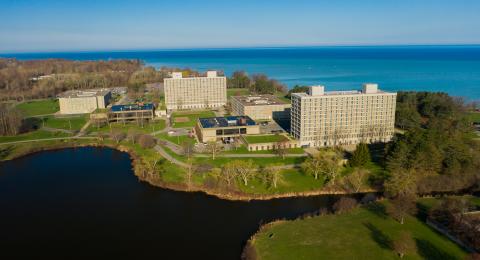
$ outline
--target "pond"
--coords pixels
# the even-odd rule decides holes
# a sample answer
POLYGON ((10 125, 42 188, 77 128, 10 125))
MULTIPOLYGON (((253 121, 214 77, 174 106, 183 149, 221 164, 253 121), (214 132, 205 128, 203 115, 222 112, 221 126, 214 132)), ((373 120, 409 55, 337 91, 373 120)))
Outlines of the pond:
POLYGON ((282 218, 292 219, 302 214, 331 206, 337 196, 322 196, 243 202, 223 200, 200 193, 177 192, 156 187, 139 181, 132 171, 129 155, 112 149, 87 147, 43 152, 34 154, 0 164, 0 258, 5 259, 9 256, 62 257, 97 257, 101 256, 129 258, 162 257, 166 259, 239 259, 245 242, 254 234, 262 223, 282 218))

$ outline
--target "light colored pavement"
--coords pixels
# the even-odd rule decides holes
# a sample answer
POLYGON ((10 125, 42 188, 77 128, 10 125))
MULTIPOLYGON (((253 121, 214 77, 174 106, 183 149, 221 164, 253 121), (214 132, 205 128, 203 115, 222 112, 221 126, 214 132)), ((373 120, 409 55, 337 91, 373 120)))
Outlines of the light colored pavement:
POLYGON ((173 163, 182 167, 187 168, 188 166, 187 164, 173 157, 164 150, 160 145, 156 145, 154 148, 162 157, 173 163))

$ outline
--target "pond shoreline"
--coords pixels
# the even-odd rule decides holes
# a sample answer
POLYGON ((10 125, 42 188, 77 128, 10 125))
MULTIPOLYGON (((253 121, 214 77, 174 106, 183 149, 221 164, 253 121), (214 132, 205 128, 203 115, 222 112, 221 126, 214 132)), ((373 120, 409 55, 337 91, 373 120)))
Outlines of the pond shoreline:
POLYGON ((121 145, 115 145, 104 143, 97 143, 93 142, 89 143, 80 143, 65 142, 67 143, 56 144, 51 146, 47 146, 36 148, 3 161, 14 160, 23 157, 46 151, 54 151, 72 148, 93 147, 114 149, 128 154, 131 161, 132 170, 137 178, 142 181, 146 182, 153 186, 176 191, 189 192, 201 192, 214 197, 225 200, 234 201, 268 200, 284 198, 291 198, 315 196, 326 195, 352 195, 368 193, 375 193, 380 191, 372 189, 364 190, 354 193, 341 190, 318 190, 303 192, 297 192, 273 194, 251 194, 240 192, 235 192, 218 189, 210 189, 203 186, 193 185, 189 186, 184 183, 180 183, 166 182, 162 180, 160 175, 149 173, 142 168, 141 157, 136 154, 133 150, 128 147, 121 145))

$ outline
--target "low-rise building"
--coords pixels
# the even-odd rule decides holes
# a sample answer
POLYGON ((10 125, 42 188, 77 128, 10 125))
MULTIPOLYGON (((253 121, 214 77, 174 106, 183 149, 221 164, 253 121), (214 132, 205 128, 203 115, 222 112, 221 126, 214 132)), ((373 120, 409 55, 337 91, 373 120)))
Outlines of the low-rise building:
POLYGON ((112 106, 108 113, 108 118, 110 122, 115 122, 136 121, 148 121, 153 119, 155 114, 154 113, 154 105, 151 103, 139 104, 117 105, 112 106))
POLYGON ((222 76, 218 76, 216 71, 208 71, 206 77, 183 77, 181 72, 173 72, 171 78, 164 79, 165 102, 167 110, 192 109, 214 108, 224 106, 227 100, 226 83, 226 77, 222 76))
POLYGON ((377 84, 364 84, 362 90, 342 91, 325 91, 323 86, 314 86, 310 87, 308 93, 292 93, 292 99, 291 122, 291 135, 298 140, 302 146, 327 146, 356 144, 362 142, 388 142, 393 136, 394 130, 396 99, 396 93, 383 91, 379 90, 377 84))
POLYGON ((250 151, 272 150, 279 149, 287 149, 296 148, 300 147, 298 141, 289 137, 288 135, 284 134, 277 134, 275 135, 254 135, 242 136, 242 140, 249 152, 250 151))
POLYGON ((281 100, 277 97, 273 95, 250 95, 248 96, 233 96, 231 99, 232 114, 240 116, 241 115, 246 115, 255 120, 263 121, 280 120, 290 120, 290 114, 291 104, 281 100))
POLYGON ((91 113, 97 109, 101 109, 106 108, 110 101, 111 97, 111 91, 108 89, 94 89, 90 90, 72 90, 62 93, 58 96, 59 100, 60 112, 62 114, 78 114, 91 113))
POLYGON ((196 125, 195 130, 199 140, 202 142, 217 141, 222 141, 229 142, 238 138, 243 135, 256 134, 260 134, 260 127, 250 117, 246 116, 229 116, 227 117, 221 117, 199 118, 196 125))

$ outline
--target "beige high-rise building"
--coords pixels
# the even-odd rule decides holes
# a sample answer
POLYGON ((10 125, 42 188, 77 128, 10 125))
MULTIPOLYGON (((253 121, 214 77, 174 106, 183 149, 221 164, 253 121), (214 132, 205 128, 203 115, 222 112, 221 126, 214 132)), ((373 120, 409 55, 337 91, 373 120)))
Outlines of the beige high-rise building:
POLYGON ((187 109, 192 109, 211 108, 223 106, 225 105, 227 100, 226 83, 226 77, 222 76, 218 76, 216 71, 208 71, 206 77, 193 77, 183 78, 181 72, 173 72, 171 78, 164 79, 165 102, 168 110, 187 109))
POLYGON ((90 113, 98 109, 104 109, 109 104, 111 97, 111 91, 108 89, 94 89, 90 90, 73 90, 67 91, 59 95, 60 114, 77 114, 90 113))
POLYGON ((292 136, 299 140, 302 146, 327 146, 356 144, 362 142, 370 143, 373 142, 385 142, 390 141, 394 133, 395 110, 396 104, 396 93, 382 91, 378 89, 378 84, 364 84, 362 90, 344 91, 325 91, 323 86, 312 86, 307 93, 292 93, 291 125, 291 132, 292 136))

